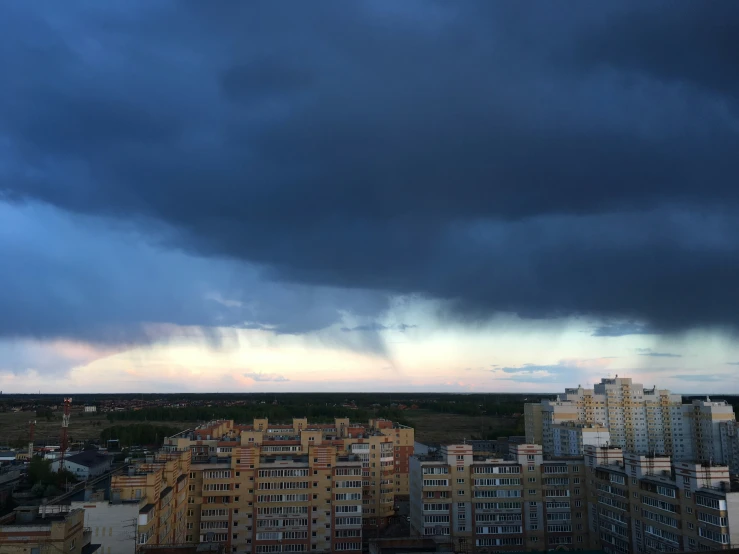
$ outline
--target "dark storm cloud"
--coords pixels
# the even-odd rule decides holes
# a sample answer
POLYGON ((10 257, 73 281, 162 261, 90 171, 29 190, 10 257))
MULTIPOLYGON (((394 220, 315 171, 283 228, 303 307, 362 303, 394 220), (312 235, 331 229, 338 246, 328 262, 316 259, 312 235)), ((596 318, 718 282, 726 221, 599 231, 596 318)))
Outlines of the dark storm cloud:
POLYGON ((667 5, 660 2, 645 2, 636 9, 625 11, 610 19, 606 24, 594 26, 579 53, 582 59, 594 64, 605 65, 641 72, 667 81, 695 86, 735 97, 739 91, 739 75, 736 70, 739 59, 739 4, 726 0, 708 3, 681 0, 667 5))
MULTIPOLYGON (((724 76, 735 60, 735 3, 700 4, 576 3, 566 12, 554 6, 500 3, 326 2, 316 4, 292 3, 289 10, 268 2, 230 4, 125 2, 100 4, 10 3, 0 24, 0 68, 5 76, 0 95, 0 194, 12 200, 37 199, 74 212, 161 221, 176 230, 167 243, 195 254, 259 263, 271 279, 347 290, 372 289, 386 293, 413 293, 444 301, 445 312, 468 321, 485 320, 500 310, 531 317, 586 316, 636 322, 660 332, 702 326, 734 326, 737 322, 739 264, 736 215, 739 138, 734 73, 724 76)), ((603 324, 595 336, 619 336, 628 328, 603 324)), ((5 308, 14 311, 13 297, 5 297, 5 308)))

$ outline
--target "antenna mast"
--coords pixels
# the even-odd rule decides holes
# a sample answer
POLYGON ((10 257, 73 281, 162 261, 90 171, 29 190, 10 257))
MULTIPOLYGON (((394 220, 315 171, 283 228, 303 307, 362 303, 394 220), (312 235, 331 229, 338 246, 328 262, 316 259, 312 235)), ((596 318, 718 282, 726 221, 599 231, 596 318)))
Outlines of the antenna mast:
POLYGON ((68 445, 68 428, 70 417, 72 398, 64 398, 63 405, 64 406, 62 420, 62 428, 60 454, 60 463, 59 470, 61 471, 65 469, 65 462, 64 464, 65 455, 68 445))
POLYGON ((28 454, 28 458, 29 464, 33 458, 34 446, 34 437, 36 421, 31 419, 29 422, 29 435, 28 454))

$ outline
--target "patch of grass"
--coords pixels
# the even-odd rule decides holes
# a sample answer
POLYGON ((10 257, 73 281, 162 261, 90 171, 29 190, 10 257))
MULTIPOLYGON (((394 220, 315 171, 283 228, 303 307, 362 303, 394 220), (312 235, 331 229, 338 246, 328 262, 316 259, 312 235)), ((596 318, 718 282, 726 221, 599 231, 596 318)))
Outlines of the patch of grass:
MULTIPOLYGON (((35 437, 34 442, 38 445, 59 445, 61 438, 61 426, 62 416, 61 412, 53 412, 51 418, 37 417, 34 412, 6 412, 0 414, 0 446, 26 446, 29 439, 29 420, 36 420, 35 437)), ((70 419, 68 434, 70 441, 83 441, 99 439, 102 431, 114 425, 119 426, 140 423, 120 421, 113 423, 109 421, 105 415, 85 415, 73 412, 70 419)), ((182 430, 193 427, 193 422, 168 422, 166 426, 182 430)))

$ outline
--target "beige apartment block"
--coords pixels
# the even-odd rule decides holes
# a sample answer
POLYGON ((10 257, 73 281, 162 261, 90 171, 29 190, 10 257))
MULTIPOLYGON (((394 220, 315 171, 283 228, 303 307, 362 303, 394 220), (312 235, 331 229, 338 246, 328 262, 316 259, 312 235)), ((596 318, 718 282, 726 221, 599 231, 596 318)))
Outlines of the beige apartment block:
POLYGON ((585 454, 591 535, 591 547, 611 553, 679 552, 711 551, 728 549, 739 542, 739 490, 730 478, 728 467, 709 463, 675 462, 665 455, 624 454, 618 447, 585 446, 585 454))
POLYGON ((325 552, 361 550, 362 535, 380 532, 395 514, 395 499, 409 497, 409 458, 413 452, 414 436, 412 428, 375 418, 366 425, 353 423, 347 418, 338 418, 331 424, 312 424, 304 418, 296 418, 289 424, 275 424, 261 418, 248 425, 238 425, 231 421, 216 421, 165 439, 163 450, 172 453, 186 451, 191 454, 184 540, 189 543, 224 542, 227 552, 325 552))
POLYGON ((439 452, 411 458, 411 491, 410 516, 411 532, 417 535, 448 539, 460 551, 514 551, 566 549, 586 549, 589 541, 583 459, 544 460, 541 445, 512 444, 507 459, 473 455, 472 445, 456 444, 442 447, 439 452))
POLYGON ((129 468, 129 472, 111 477, 111 503, 145 502, 138 512, 137 531, 139 545, 160 545, 184 543, 186 539, 185 515, 187 510, 191 454, 189 450, 175 452, 160 452, 145 462, 129 468))

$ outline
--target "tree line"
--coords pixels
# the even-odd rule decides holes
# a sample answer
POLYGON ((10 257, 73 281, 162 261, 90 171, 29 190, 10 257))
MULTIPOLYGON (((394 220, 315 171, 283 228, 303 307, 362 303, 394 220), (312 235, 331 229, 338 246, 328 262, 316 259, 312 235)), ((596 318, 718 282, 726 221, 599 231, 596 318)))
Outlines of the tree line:
POLYGON ((139 445, 146 446, 152 445, 159 446, 162 444, 165 437, 172 436, 182 430, 173 427, 143 423, 136 423, 128 425, 118 425, 106 428, 100 434, 101 445, 107 445, 109 440, 117 440, 120 448, 139 445))

